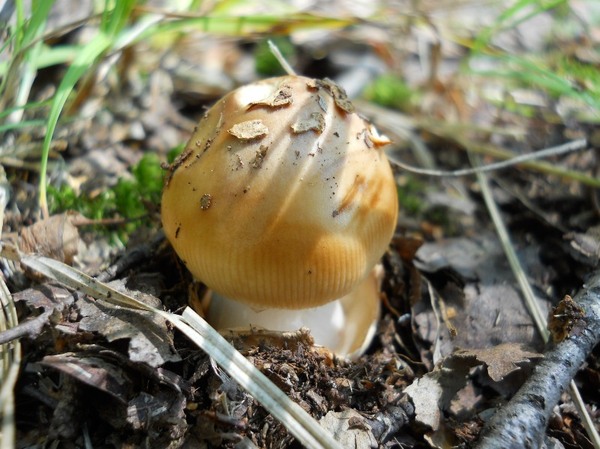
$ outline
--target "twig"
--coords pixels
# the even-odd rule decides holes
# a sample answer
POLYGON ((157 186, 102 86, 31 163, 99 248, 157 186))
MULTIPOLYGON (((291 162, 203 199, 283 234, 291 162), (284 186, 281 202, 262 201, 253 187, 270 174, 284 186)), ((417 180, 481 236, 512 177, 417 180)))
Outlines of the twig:
MULTIPOLYGON (((538 331, 546 343, 549 338, 549 333, 546 327, 546 320, 537 301, 523 269, 520 263, 510 239, 508 232, 501 217, 488 184, 486 175, 476 167, 478 179, 486 205, 491 216, 497 232, 512 270, 517 279, 524 297, 525 303, 529 313, 534 320, 538 331)), ((595 427, 591 422, 591 419, 584 405, 578 390, 571 377, 568 382, 570 395, 574 402, 584 425, 591 440, 593 441, 596 448, 600 448, 600 437, 595 427)), ((542 424, 540 432, 545 430, 547 422, 547 418, 542 424)), ((536 442, 530 447, 536 447, 541 444, 541 439, 536 442)), ((526 424, 529 428, 529 422, 525 421, 521 424, 526 424)), ((474 160, 478 160, 474 155, 470 155, 474 160)), ((579 367, 577 364, 573 377, 579 367)), ((564 386, 559 390, 562 392, 566 386, 564 386)), ((558 397, 551 407, 558 401, 558 397)))
POLYGON ((414 167, 404 163, 390 156, 391 162, 401 168, 417 174, 442 177, 457 177, 484 172, 495 171, 533 160, 559 155, 576 151, 586 148, 588 142, 584 139, 580 139, 557 146, 526 154, 513 157, 507 160, 471 168, 467 168, 453 171, 446 171, 414 167))
POLYGON ((42 329, 47 323, 53 311, 45 311, 45 312, 33 318, 21 322, 14 326, 4 330, 0 330, 0 345, 3 345, 15 340, 27 337, 29 338, 33 338, 40 333, 42 329))
POLYGON ((548 420, 554 407, 582 364, 600 340, 600 272, 595 272, 574 299, 586 312, 584 319, 585 325, 583 330, 560 343, 545 354, 545 358, 535 368, 533 373, 506 406, 499 410, 483 429, 480 442, 476 449, 487 449, 534 448, 539 447, 543 439, 548 420))
MULTIPOLYGON (((444 177, 461 176, 475 171, 471 168, 466 174, 461 170, 456 171, 428 170, 433 165, 422 160, 422 156, 428 159, 427 151, 415 130, 421 129, 447 140, 456 142, 460 148, 476 154, 481 154, 501 160, 506 160, 510 165, 514 165, 513 158, 518 157, 512 151, 495 145, 478 143, 469 138, 470 132, 477 132, 514 135, 518 134, 505 128, 491 127, 478 127, 470 123, 461 123, 449 124, 441 121, 418 119, 413 118, 401 113, 387 109, 369 102, 357 99, 353 101, 358 110, 369 117, 386 132, 402 140, 408 140, 413 148, 413 152, 423 167, 415 167, 400 161, 388 152, 389 159, 399 167, 412 173, 444 177)), ((593 188, 600 188, 600 179, 596 177, 577 170, 571 170, 556 164, 540 160, 539 152, 531 153, 532 160, 522 160, 518 163, 521 167, 562 178, 576 181, 593 188)), ((578 146, 583 141, 577 140, 566 144, 578 146)), ((575 151, 583 148, 574 148, 565 151, 575 151)), ((492 169, 504 168, 500 166, 492 169)))

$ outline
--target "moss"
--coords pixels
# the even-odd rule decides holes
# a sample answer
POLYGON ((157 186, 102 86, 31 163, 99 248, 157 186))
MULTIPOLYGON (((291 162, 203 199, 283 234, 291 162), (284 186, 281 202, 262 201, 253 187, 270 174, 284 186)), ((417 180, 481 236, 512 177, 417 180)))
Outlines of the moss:
POLYGON ((415 97, 415 91, 409 87, 406 83, 395 75, 391 74, 386 74, 379 77, 366 87, 363 95, 366 99, 382 106, 404 111, 410 110, 415 97))

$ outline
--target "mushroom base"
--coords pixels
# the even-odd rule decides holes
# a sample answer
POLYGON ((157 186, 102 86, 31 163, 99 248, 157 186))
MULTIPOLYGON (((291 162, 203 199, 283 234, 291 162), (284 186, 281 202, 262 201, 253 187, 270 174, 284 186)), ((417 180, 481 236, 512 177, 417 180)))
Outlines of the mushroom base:
POLYGON ((249 306, 213 293, 207 312, 207 321, 218 330, 246 330, 250 328, 262 328, 274 331, 295 331, 303 327, 310 329, 316 345, 323 346, 340 356, 352 358, 357 357, 364 352, 374 336, 380 308, 380 282, 382 274, 382 268, 379 264, 350 294, 319 307, 298 310, 276 309, 255 309, 249 306))

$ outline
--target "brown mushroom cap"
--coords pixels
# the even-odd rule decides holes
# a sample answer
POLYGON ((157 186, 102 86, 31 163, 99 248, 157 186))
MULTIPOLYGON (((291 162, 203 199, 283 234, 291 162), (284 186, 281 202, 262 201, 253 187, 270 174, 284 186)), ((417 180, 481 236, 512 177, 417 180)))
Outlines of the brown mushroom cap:
POLYGON ((382 147, 387 142, 379 138, 369 124, 357 115, 341 90, 332 83, 298 76, 287 76, 265 80, 238 88, 216 103, 204 116, 182 154, 172 166, 166 181, 162 201, 162 220, 166 235, 187 267, 196 278, 224 296, 260 307, 300 309, 317 306, 347 294, 365 277, 385 251, 395 229, 398 208, 395 181, 382 147))

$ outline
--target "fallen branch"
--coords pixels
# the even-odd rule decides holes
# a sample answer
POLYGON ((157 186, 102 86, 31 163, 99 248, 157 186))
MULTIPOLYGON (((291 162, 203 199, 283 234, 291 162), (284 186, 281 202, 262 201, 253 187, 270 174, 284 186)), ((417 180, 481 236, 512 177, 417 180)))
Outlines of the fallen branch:
POLYGON ((600 340, 600 272, 595 272, 574 299, 586 311, 581 326, 568 338, 555 346, 545 354, 545 358, 536 366, 533 373, 509 402, 493 416, 483 429, 477 449, 539 448, 542 444, 550 415, 554 407, 582 364, 600 340))

